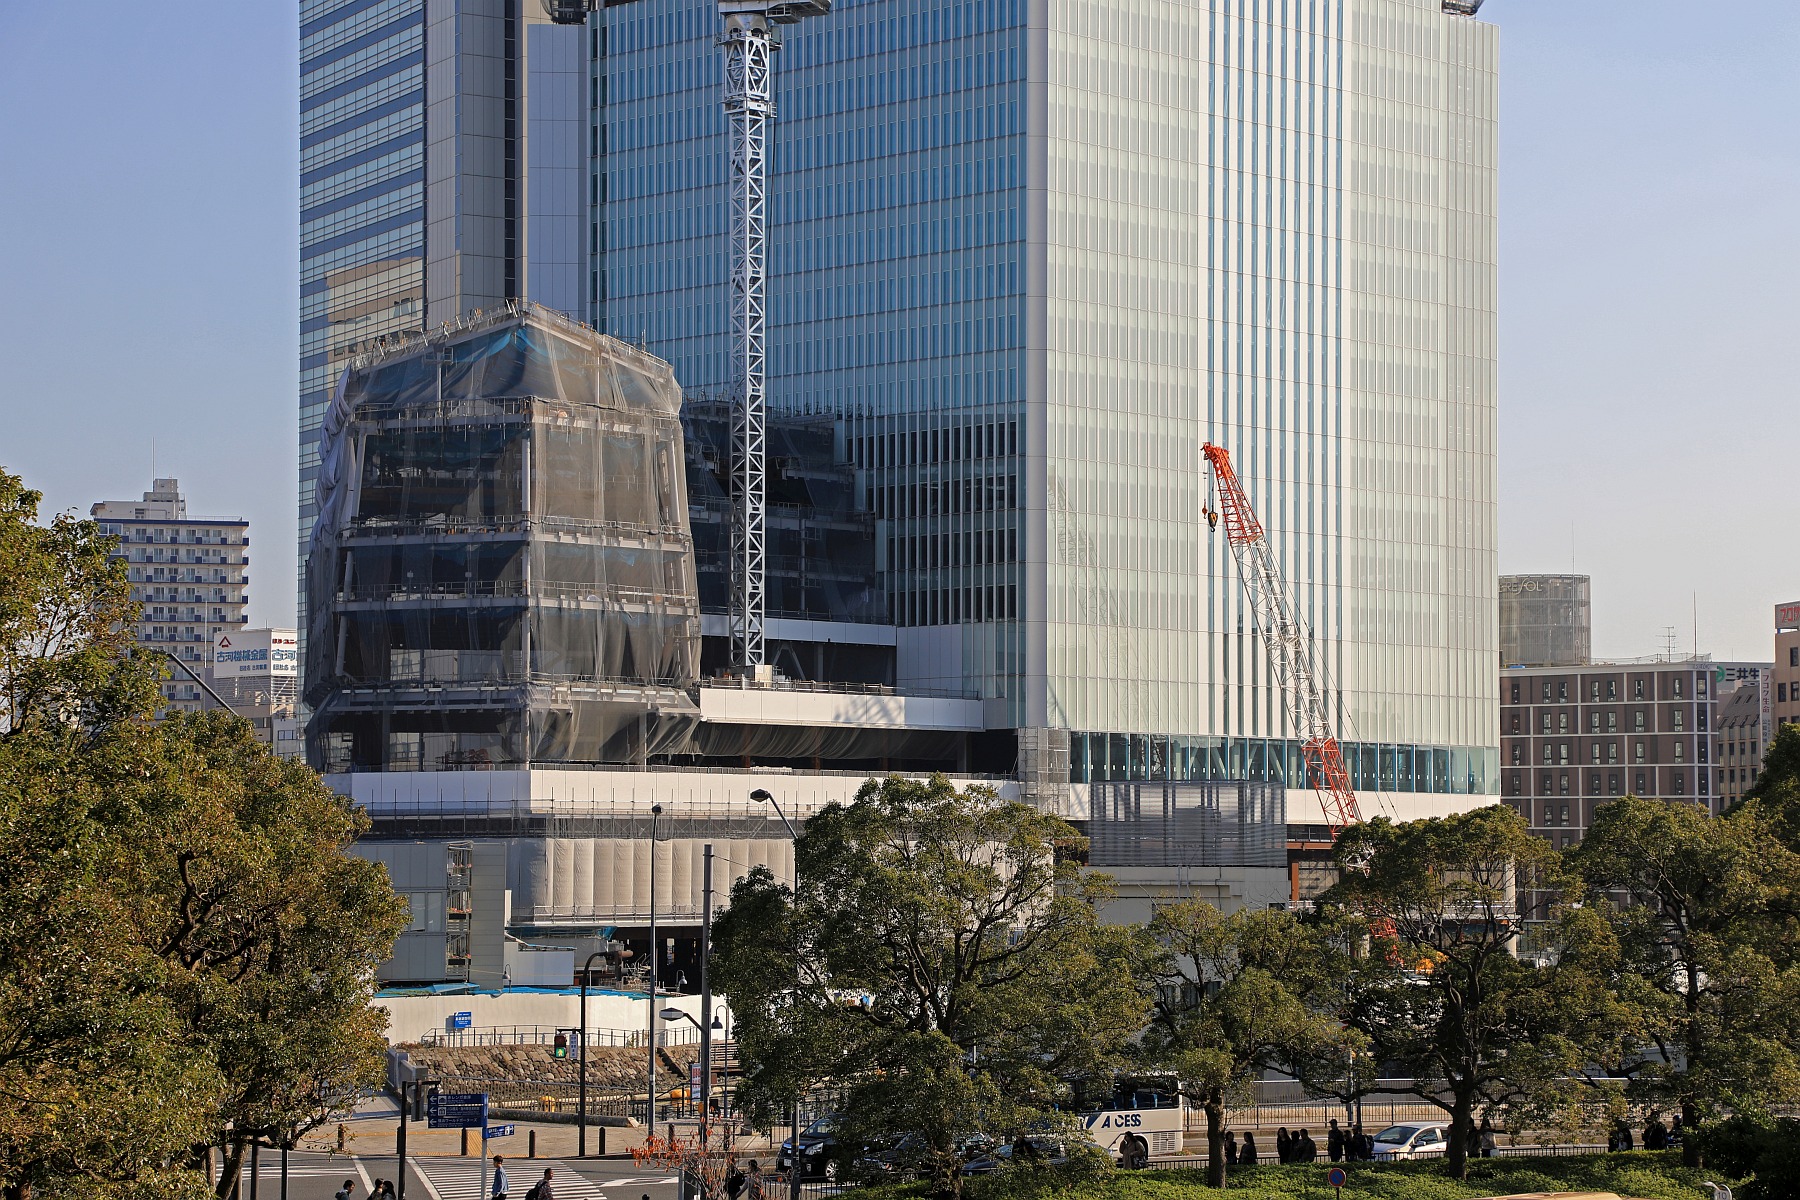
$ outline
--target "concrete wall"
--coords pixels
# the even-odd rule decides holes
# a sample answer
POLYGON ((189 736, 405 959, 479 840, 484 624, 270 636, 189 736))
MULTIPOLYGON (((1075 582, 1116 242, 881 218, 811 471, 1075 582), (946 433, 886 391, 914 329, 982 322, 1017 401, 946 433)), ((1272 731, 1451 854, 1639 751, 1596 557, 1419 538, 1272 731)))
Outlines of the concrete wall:
MULTIPOLYGON (((553 993, 510 991, 459 995, 378 996, 373 1003, 389 1015, 388 1041, 393 1044, 417 1043, 429 1035, 448 1033, 452 1013, 471 1012, 472 1033, 535 1026, 550 1032, 559 1027, 574 1028, 579 1022, 579 996, 574 991, 553 993)), ((587 1028, 598 1031, 642 1032, 648 1023, 649 1001, 645 995, 589 991, 587 1028)), ((699 1019, 699 996, 658 996, 657 1008, 676 1007, 699 1019)), ((695 1037, 692 1025, 677 1021, 674 1035, 661 1033, 672 1026, 658 1020, 659 1036, 680 1043, 695 1037)), ((727 1006, 715 998, 715 1012, 727 1006)))

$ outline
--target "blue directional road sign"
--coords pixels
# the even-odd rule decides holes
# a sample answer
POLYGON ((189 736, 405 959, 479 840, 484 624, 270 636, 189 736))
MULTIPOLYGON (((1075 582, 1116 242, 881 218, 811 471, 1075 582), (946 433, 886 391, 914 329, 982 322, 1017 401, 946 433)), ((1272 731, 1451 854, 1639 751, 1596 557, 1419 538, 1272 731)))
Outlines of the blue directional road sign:
POLYGON ((516 1128, 514 1124, 489 1125, 484 1131, 484 1137, 490 1139, 508 1137, 515 1135, 516 1128))
POLYGON ((472 1028, 472 1011, 452 1012, 449 1017, 449 1025, 452 1030, 466 1030, 472 1028))
POLYGON ((429 1128, 481 1128, 487 1124, 488 1095, 484 1093, 438 1093, 428 1097, 427 1114, 429 1128))

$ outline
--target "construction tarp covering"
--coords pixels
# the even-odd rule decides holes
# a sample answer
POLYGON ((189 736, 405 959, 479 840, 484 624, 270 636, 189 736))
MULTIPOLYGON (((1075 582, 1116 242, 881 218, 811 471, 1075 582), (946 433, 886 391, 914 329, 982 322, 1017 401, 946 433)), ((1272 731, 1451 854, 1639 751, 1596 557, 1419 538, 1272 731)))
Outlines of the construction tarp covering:
POLYGON ((318 509, 308 557, 307 701, 316 709, 307 738, 314 765, 327 770, 419 770, 639 761, 683 746, 699 716, 690 695, 698 672, 699 626, 693 548, 685 490, 679 389, 666 363, 545 310, 514 304, 402 342, 354 362, 346 371, 322 427, 318 509))

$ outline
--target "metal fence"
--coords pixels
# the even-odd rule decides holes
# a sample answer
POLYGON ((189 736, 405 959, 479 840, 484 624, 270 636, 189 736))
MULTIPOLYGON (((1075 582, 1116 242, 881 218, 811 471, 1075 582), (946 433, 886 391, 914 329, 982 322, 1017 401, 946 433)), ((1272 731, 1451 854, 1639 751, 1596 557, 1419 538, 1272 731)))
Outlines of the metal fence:
MULTIPOLYGON (((516 1045, 552 1045, 556 1036, 566 1030, 560 1026, 515 1025, 436 1031, 424 1035, 418 1044, 431 1047, 470 1047, 516 1045)), ((641 1048, 646 1045, 647 1035, 645 1029, 590 1028, 585 1032, 589 1047, 608 1047, 641 1048)), ((658 1046, 691 1045, 700 1042, 700 1030, 685 1022, 669 1022, 658 1030, 657 1042, 658 1046)), ((571 1046, 571 1055, 577 1051, 571 1046)))

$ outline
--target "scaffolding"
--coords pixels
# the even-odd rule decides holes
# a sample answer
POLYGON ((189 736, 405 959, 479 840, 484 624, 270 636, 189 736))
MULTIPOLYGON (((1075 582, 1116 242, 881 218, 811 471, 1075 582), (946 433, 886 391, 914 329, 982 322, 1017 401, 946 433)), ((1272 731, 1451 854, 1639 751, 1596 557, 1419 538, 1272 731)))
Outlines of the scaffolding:
POLYGON ((515 302, 423 334, 407 336, 351 363, 342 377, 322 430, 317 519, 309 548, 306 700, 314 709, 306 740, 312 765, 326 771, 437 770, 642 762, 685 743, 698 718, 699 611, 684 478, 679 389, 667 363, 544 309, 515 302))

